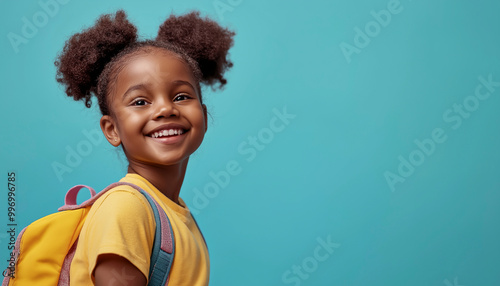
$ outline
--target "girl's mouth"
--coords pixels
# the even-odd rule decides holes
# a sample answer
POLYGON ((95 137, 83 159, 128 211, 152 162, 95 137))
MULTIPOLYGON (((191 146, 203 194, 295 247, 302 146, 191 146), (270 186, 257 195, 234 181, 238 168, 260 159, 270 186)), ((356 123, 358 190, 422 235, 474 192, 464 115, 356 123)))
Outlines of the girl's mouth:
POLYGON ((188 130, 180 129, 166 129, 162 130, 156 131, 148 135, 149 136, 153 138, 160 138, 167 137, 176 136, 184 134, 188 130))
POLYGON ((184 139, 186 134, 189 130, 185 125, 177 123, 170 123, 166 124, 163 124, 152 130, 147 133, 146 136, 151 138, 155 141, 159 143, 166 144, 172 144, 180 142, 184 139))
POLYGON ((189 131, 188 129, 176 128, 168 128, 152 132, 150 134, 146 135, 151 138, 155 141, 162 144, 174 144, 180 142, 185 138, 185 134, 189 131))

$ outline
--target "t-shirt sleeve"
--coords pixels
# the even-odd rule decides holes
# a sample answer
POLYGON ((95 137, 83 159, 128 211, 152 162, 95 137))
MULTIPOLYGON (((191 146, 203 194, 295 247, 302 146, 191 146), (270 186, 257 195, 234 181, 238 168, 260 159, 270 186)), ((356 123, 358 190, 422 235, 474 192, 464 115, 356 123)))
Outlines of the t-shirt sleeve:
POLYGON ((124 257, 136 267, 148 278, 151 251, 154 240, 154 217, 150 205, 144 196, 138 192, 127 190, 115 190, 103 195, 94 205, 95 211, 91 211, 87 220, 86 244, 89 264, 89 271, 92 275, 92 279, 98 256, 102 254, 115 254, 124 257))

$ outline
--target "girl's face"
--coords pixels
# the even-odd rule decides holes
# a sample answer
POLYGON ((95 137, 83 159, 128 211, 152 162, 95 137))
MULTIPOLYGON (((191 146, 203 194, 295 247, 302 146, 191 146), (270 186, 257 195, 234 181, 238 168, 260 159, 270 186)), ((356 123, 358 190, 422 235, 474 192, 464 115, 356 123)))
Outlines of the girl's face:
POLYGON ((124 67, 120 70, 108 99, 108 103, 112 114, 103 116, 101 120, 101 127, 109 142, 115 146, 122 145, 131 166, 162 166, 183 163, 200 146, 207 128, 206 122, 207 118, 206 107, 201 103, 197 88, 197 83, 188 65, 182 60, 169 52, 155 47, 152 52, 136 54, 130 57, 124 67))

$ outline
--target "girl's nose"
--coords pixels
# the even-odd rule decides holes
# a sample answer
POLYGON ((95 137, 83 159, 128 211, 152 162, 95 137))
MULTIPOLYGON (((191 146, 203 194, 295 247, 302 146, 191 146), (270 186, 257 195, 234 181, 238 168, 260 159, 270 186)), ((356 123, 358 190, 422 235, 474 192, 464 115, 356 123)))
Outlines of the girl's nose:
POLYGON ((173 116, 179 116, 179 110, 178 110, 173 102, 166 100, 161 100, 154 103, 156 104, 156 108, 154 110, 154 115, 153 115, 155 119, 163 118, 167 118, 173 116))

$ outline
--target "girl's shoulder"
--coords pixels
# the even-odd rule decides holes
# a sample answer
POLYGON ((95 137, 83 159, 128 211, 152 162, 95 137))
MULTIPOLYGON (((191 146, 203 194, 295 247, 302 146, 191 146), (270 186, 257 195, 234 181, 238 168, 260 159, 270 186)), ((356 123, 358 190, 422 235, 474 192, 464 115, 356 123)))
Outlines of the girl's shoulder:
POLYGON ((71 267, 71 274, 84 280, 92 274, 100 254, 114 254, 123 257, 129 261, 145 275, 149 274, 149 259, 154 241, 155 223, 153 212, 146 198, 133 188, 126 186, 118 186, 101 195, 95 202, 88 213, 79 238, 74 260, 71 267))
POLYGON ((140 192, 129 186, 122 185, 115 187, 105 193, 98 198, 93 205, 90 211, 89 216, 92 214, 101 216, 104 215, 108 215, 113 217, 118 216, 129 217, 134 216, 137 218, 145 217, 154 220, 154 216, 148 200, 140 192))

